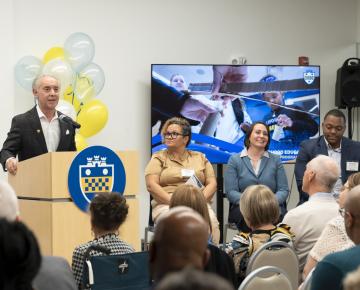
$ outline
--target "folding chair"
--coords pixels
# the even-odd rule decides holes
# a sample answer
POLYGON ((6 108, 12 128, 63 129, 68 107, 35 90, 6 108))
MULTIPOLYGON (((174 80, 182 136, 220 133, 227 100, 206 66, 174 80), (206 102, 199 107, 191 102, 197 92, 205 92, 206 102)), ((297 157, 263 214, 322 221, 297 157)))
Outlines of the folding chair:
POLYGON ((300 290, 310 290, 311 288, 312 275, 315 269, 315 266, 309 273, 302 284, 300 288, 300 290))
POLYGON ((84 289, 99 290, 141 290, 150 289, 151 285, 148 264, 148 252, 136 252, 134 253, 118 255, 96 256, 87 256, 85 259, 83 278, 84 289))
POLYGON ((246 275, 248 275, 253 271, 263 266, 273 266, 277 267, 281 269, 286 273, 290 280, 292 285, 293 289, 297 289, 299 282, 299 263, 298 258, 295 252, 291 246, 287 243, 280 241, 271 241, 261 246, 256 252, 252 254, 249 260, 246 271, 246 275))
POLYGON ((290 280, 286 273, 281 269, 277 267, 271 266, 265 266, 257 269, 250 273, 244 280, 239 287, 238 290, 264 290, 262 289, 271 290, 294 290, 297 288, 293 288, 290 280))

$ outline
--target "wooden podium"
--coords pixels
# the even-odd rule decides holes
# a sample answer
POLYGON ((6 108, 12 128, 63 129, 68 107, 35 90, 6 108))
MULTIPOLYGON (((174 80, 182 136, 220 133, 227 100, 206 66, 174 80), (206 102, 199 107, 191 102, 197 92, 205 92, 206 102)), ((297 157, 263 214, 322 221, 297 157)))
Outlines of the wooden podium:
MULTIPOLYGON (((13 187, 19 198, 21 220, 33 230, 38 239, 41 249, 43 255, 52 255, 65 257, 70 263, 74 248, 78 245, 93 239, 91 232, 90 219, 89 215, 77 208, 75 204, 71 201, 67 186, 68 174, 71 163, 77 152, 54 152, 45 154, 18 163, 18 170, 16 176, 8 175, 9 182, 13 187)), ((124 166, 126 174, 126 185, 124 193, 129 207, 129 212, 126 221, 120 228, 120 237, 133 246, 136 250, 140 250, 139 219, 139 206, 137 196, 139 191, 138 170, 139 161, 137 152, 133 151, 126 151, 122 152, 117 152, 124 166)))

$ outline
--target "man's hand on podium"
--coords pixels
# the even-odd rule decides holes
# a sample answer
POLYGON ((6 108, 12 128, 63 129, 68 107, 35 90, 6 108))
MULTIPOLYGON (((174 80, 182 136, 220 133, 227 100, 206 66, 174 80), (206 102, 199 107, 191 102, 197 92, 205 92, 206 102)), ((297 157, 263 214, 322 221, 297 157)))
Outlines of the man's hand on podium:
POLYGON ((17 163, 18 163, 16 158, 12 157, 6 160, 6 168, 9 173, 13 175, 16 175, 17 171, 17 163))

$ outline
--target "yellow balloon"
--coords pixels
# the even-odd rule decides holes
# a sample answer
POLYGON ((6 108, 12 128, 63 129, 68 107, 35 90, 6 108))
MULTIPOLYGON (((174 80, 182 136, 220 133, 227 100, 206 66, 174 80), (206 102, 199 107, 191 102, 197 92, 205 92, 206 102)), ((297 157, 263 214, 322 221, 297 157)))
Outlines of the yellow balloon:
POLYGON ((61 47, 52 47, 46 52, 43 58, 43 62, 46 63, 53 59, 58 58, 64 60, 65 56, 65 53, 63 48, 61 47))
POLYGON ((105 104, 101 102, 101 101, 97 99, 93 99, 83 105, 79 114, 78 115, 77 122, 81 124, 81 129, 80 127, 79 133, 85 137, 89 137, 94 135, 100 131, 106 124, 108 119, 108 110, 105 104))
POLYGON ((75 110, 77 114, 80 110, 82 105, 82 102, 78 99, 73 90, 72 86, 71 85, 67 87, 63 95, 63 99, 67 101, 73 105, 75 109, 75 110))
POLYGON ((87 147, 88 147, 88 145, 87 141, 85 137, 78 133, 76 133, 75 138, 75 140, 77 151, 81 151, 87 147))

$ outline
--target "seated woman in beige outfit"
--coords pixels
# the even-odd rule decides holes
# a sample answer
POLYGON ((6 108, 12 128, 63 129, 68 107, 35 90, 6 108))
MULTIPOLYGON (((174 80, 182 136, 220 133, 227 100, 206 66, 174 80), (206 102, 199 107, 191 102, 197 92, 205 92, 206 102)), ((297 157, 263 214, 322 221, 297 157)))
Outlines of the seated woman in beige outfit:
MULTIPOLYGON (((327 223, 319 238, 310 252, 307 259, 303 272, 303 280, 307 276, 320 260, 322 260, 326 255, 352 247, 354 244, 350 239, 347 234, 345 228, 343 215, 339 214, 327 223)), ((360 184, 360 171, 349 176, 348 180, 344 185, 339 197, 338 201, 340 209, 340 214, 344 207, 345 199, 346 195, 351 189, 360 184)))
POLYGON ((191 128, 189 123, 184 119, 175 117, 166 121, 161 131, 163 142, 168 149, 154 153, 145 170, 145 177, 147 189, 151 194, 153 199, 151 203, 152 209, 152 217, 155 224, 158 217, 163 213, 167 212, 172 194, 178 186, 186 183, 193 175, 202 183, 201 190, 205 197, 208 203, 209 213, 211 221, 213 242, 218 245, 220 236, 219 227, 219 223, 213 210, 210 205, 217 188, 216 180, 213 168, 211 164, 207 159, 204 154, 186 149, 191 140, 191 128))

